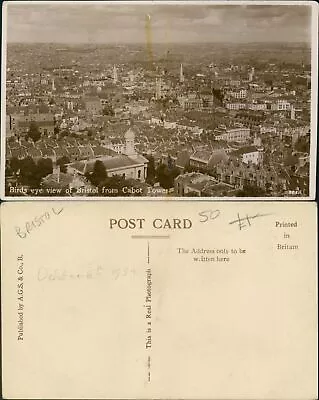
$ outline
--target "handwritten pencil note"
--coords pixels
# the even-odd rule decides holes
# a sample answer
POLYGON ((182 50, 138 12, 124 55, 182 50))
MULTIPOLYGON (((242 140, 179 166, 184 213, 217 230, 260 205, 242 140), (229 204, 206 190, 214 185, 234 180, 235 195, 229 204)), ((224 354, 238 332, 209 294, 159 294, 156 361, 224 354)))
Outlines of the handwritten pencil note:
POLYGON ((6 398, 50 399, 97 398, 244 399, 316 398, 316 205, 307 203, 237 202, 170 202, 154 203, 118 202, 114 203, 90 202, 61 203, 51 202, 4 204, 1 209, 2 255, 3 392, 6 398))

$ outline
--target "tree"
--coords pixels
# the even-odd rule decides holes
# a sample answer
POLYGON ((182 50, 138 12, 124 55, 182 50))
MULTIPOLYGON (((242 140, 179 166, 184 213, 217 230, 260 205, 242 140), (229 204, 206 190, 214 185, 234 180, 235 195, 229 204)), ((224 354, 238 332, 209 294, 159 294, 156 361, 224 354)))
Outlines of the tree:
POLYGON ((237 194, 238 197, 262 197, 266 195, 266 191, 263 189, 255 185, 244 185, 242 190, 239 190, 237 194))
POLYGON ((105 166, 103 162, 99 160, 96 160, 94 164, 93 170, 92 173, 87 175, 87 177, 93 185, 97 186, 107 178, 107 174, 105 166))
POLYGON ((167 165, 170 170, 174 167, 174 163, 173 160, 170 155, 168 155, 167 164, 167 165))
POLYGON ((309 153, 310 149, 310 144, 308 140, 304 137, 299 137, 297 141, 294 146, 296 151, 300 152, 309 153))
POLYGON ((218 100, 217 101, 217 103, 222 104, 224 98, 223 94, 221 90, 216 88, 213 88, 212 92, 213 92, 214 99, 218 100))
POLYGON ((179 169, 175 167, 170 168, 164 164, 160 164, 156 170, 156 174, 160 184, 163 188, 168 189, 172 188, 174 185, 174 180, 180 173, 179 169))
POLYGON ((103 115, 107 115, 114 116, 115 113, 114 112, 112 105, 108 104, 106 104, 103 109, 102 111, 103 115))
POLYGON ((71 132, 67 129, 62 129, 64 130, 60 131, 60 138, 63 138, 69 135, 70 133, 71 132))
POLYGON ((155 161, 153 156, 152 155, 145 157, 149 160, 147 169, 147 173, 146 182, 150 184, 156 183, 155 182, 155 177, 156 173, 155 168, 155 161))
POLYGON ((41 133, 36 122, 32 121, 31 120, 29 127, 28 135, 26 135, 34 141, 34 142, 38 141, 41 137, 41 133))
POLYGON ((53 164, 51 159, 49 158, 42 158, 38 160, 37 167, 38 170, 37 173, 40 179, 50 174, 52 174, 53 170, 53 164))
POLYGON ((5 176, 7 177, 12 176, 14 172, 13 171, 11 167, 10 162, 7 160, 6 159, 5 166, 5 176))
POLYGON ((38 173, 38 168, 36 164, 32 158, 31 157, 27 157, 27 158, 20 160, 20 182, 21 184, 33 187, 39 187, 41 178, 40 177, 38 173))
POLYGON ((15 174, 19 171, 20 167, 20 163, 21 164, 19 159, 15 157, 11 158, 10 162, 10 166, 13 173, 15 174))

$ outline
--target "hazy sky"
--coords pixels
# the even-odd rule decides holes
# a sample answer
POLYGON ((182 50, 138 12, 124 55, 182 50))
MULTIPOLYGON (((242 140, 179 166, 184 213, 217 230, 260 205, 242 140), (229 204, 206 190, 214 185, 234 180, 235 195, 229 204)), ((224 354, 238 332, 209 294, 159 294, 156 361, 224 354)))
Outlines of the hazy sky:
POLYGON ((281 6, 275 5, 195 5, 141 4, 137 5, 96 3, 86 4, 79 2, 75 4, 38 4, 34 2, 30 4, 13 3, 8 3, 7 37, 10 42, 108 43, 120 43, 145 42, 145 18, 148 13, 151 17, 152 37, 153 42, 260 42, 304 42, 310 40, 310 20, 311 10, 310 6, 290 5, 281 6))

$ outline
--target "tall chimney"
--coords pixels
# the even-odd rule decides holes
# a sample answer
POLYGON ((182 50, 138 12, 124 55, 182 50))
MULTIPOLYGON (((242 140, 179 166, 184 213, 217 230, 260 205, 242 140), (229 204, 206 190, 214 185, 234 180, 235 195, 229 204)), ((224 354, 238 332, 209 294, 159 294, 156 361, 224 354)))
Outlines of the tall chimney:
POLYGON ((291 110, 290 114, 291 120, 295 120, 295 110, 294 105, 291 106, 291 110))
POLYGON ((57 169, 57 183, 60 183, 60 167, 58 164, 57 169))

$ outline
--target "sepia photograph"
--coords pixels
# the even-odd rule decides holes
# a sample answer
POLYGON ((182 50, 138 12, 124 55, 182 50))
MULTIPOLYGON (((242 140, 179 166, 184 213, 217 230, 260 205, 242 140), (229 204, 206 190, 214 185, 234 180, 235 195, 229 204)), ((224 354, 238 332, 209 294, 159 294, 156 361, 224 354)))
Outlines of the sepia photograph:
POLYGON ((318 15, 318 4, 313 1, 189 1, 70 2, 66 1, 6 1, 3 7, 1 140, 1 197, 5 199, 109 199, 120 198, 160 200, 191 199, 264 199, 275 200, 314 199, 316 178, 318 15))
POLYGON ((146 208, 138 201, 123 201, 9 201, 1 205, 1 233, 3 245, 1 254, 2 342, 2 391, 4 399, 49 399, 212 400, 295 400, 318 399, 317 370, 317 204, 309 201, 231 201, 200 202, 196 201, 149 201, 146 208))

